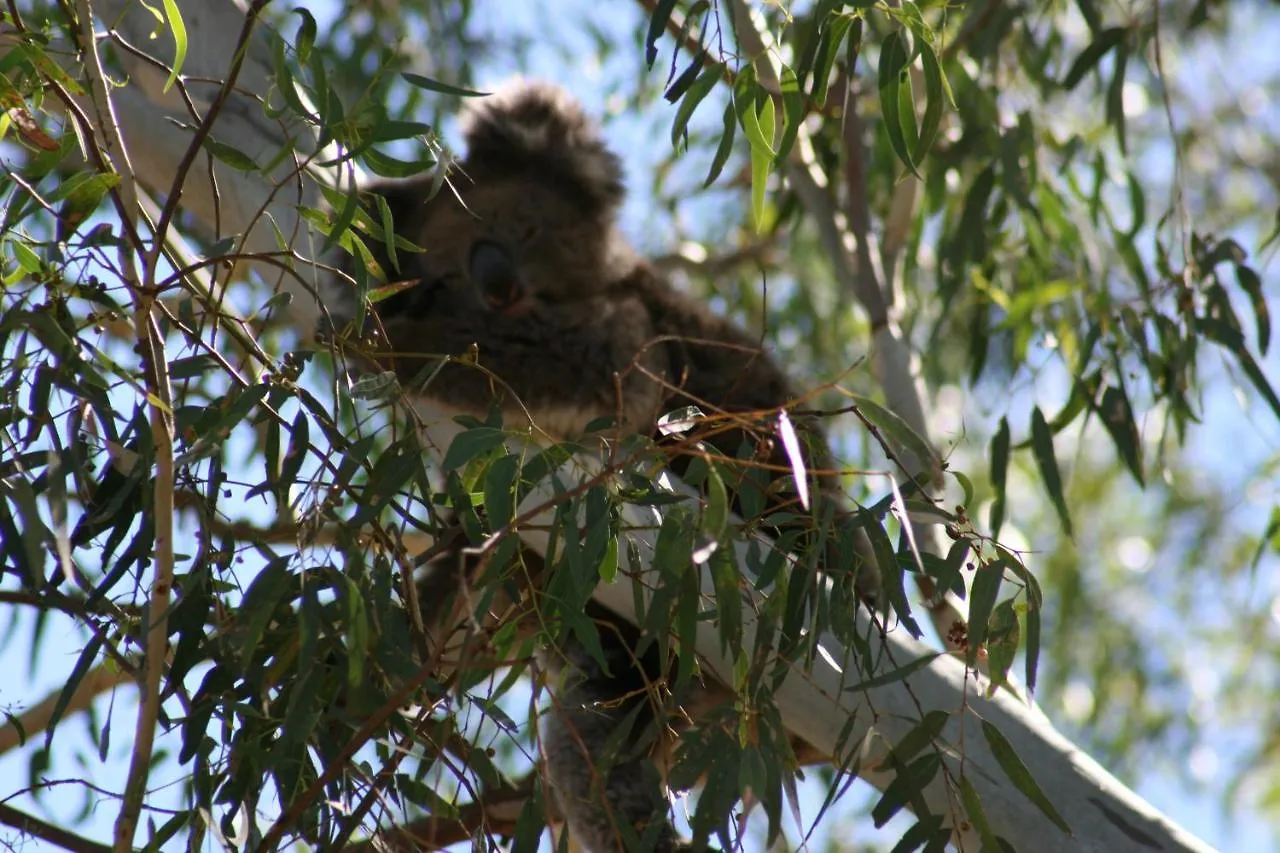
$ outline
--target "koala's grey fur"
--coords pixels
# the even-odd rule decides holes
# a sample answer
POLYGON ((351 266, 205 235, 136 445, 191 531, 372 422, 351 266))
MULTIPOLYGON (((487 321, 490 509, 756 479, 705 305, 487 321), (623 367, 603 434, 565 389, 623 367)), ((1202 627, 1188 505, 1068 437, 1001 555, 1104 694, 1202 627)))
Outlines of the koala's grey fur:
MULTIPOLYGON (((497 392, 508 415, 526 416, 556 438, 574 438, 593 419, 614 415, 621 430, 652 435, 656 416, 692 402, 707 412, 740 413, 775 410, 798 397, 785 373, 763 352, 755 338, 677 290, 633 251, 617 231, 616 216, 625 195, 620 164, 573 98, 551 86, 521 83, 477 102, 465 117, 466 156, 451 184, 429 200, 431 177, 374 186, 388 200, 398 233, 427 250, 421 253, 398 252, 399 276, 419 283, 377 305, 396 373, 406 385, 423 373, 422 354, 462 355, 476 346, 483 371, 453 361, 444 365, 425 387, 408 389, 460 411, 486 415, 497 392)), ((540 656, 555 685, 554 708, 542 730, 547 772, 574 839, 592 853, 629 849, 674 850, 679 846, 661 781, 646 748, 664 722, 646 691, 667 673, 653 643, 642 660, 636 660, 639 631, 602 610, 591 612, 600 622, 607 672, 573 641, 540 656), (629 722, 633 733, 617 755, 600 755, 606 741, 629 722)), ((810 445, 809 468, 826 470, 817 476, 817 493, 834 494, 831 457, 819 430, 800 421, 810 445)), ((732 458, 753 430, 745 420, 706 438, 732 458)), ((780 446, 766 445, 760 459, 786 472, 789 461, 780 446)), ((795 491, 782 487, 771 492, 772 509, 794 501, 795 491)))

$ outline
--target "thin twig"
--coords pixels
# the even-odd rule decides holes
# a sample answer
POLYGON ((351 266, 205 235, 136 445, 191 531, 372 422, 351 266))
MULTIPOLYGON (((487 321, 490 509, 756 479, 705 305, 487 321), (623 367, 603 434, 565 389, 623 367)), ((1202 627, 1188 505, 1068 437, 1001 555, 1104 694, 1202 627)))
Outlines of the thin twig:
POLYGON ((491 834, 513 836, 520 812, 532 793, 534 776, 530 776, 513 786, 498 788, 484 793, 480 799, 459 808, 455 817, 434 816, 414 821, 400 826, 377 830, 371 839, 347 845, 343 853, 372 853, 377 850, 392 853, 411 853, 440 850, 471 838, 482 828, 491 834))

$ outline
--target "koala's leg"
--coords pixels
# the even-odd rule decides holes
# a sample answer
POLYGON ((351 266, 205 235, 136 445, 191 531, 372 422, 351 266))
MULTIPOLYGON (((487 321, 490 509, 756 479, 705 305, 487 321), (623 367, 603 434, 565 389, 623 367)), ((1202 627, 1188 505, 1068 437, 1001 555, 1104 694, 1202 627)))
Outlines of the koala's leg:
POLYGON ((684 849, 672 825, 662 780, 652 754, 655 741, 661 734, 660 698, 653 692, 665 673, 654 645, 637 661, 636 649, 639 638, 636 628, 598 605, 589 605, 588 614, 597 624, 606 670, 575 637, 538 654, 544 670, 552 677, 553 706, 541 732, 547 772, 573 839, 591 853, 612 853, 616 851, 656 851, 662 853, 684 849))

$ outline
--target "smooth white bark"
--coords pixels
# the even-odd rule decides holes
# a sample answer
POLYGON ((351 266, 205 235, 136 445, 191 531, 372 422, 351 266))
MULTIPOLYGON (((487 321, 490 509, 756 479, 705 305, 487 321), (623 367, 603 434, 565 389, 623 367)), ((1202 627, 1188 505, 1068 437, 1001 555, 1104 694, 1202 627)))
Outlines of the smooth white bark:
MULTIPOLYGON (((266 99, 279 108, 283 99, 271 91, 276 83, 270 38, 265 26, 254 29, 233 91, 222 102, 212 136, 265 165, 287 147, 293 152, 275 165, 267 181, 260 173, 239 171, 207 156, 199 156, 179 189, 182 205, 214 240, 237 236, 236 252, 247 256, 276 254, 276 262, 238 262, 236 271, 250 271, 274 289, 292 293, 289 317, 305 336, 315 329, 326 303, 333 303, 332 274, 307 263, 318 255, 324 239, 299 216, 300 207, 319 207, 318 179, 338 187, 345 179, 335 171, 309 167, 308 160, 315 152, 316 130, 286 111, 270 119, 262 107, 266 99), (292 258, 279 256, 286 247, 292 251, 292 258)), ((156 23, 154 3, 149 10, 135 0, 96 0, 94 11, 133 48, 147 51, 158 62, 148 62, 128 50, 117 51, 131 83, 114 94, 120 123, 139 181, 164 197, 172 192, 177 169, 192 139, 194 128, 218 96, 222 81, 239 44, 245 20, 243 4, 222 0, 178 2, 189 40, 181 72, 194 116, 176 85, 164 91, 173 48, 165 29, 156 23)))

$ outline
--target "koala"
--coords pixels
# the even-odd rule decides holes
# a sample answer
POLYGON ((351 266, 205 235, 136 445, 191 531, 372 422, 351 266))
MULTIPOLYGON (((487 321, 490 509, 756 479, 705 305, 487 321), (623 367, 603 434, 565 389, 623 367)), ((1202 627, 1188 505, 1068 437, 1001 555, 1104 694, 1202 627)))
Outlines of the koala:
MULTIPOLYGON (((462 119, 467 152, 450 186, 431 196, 432 177, 374 184, 393 212, 397 232, 426 251, 397 253, 398 274, 385 250, 374 253, 388 275, 415 282, 375 306, 392 368, 409 393, 448 411, 484 416, 497 401, 507 417, 525 419, 554 439, 578 439, 589 421, 611 417, 620 432, 658 436, 655 425, 661 414, 690 404, 715 417, 700 438, 731 459, 745 450, 768 471, 768 510, 799 507, 786 452, 756 425, 755 413, 775 412, 799 396, 785 372, 761 350, 758 339, 675 288, 629 246, 616 225, 624 190, 621 164, 572 96, 549 85, 520 82, 473 103, 462 119), (458 355, 474 351, 483 370, 460 359, 426 370, 426 354, 458 355)), ((606 668, 572 639, 539 654, 540 667, 549 677, 554 704, 541 730, 546 772, 573 839, 593 853, 636 849, 681 850, 660 776, 646 746, 668 722, 661 703, 647 693, 666 676, 668 662, 626 621, 593 604, 606 668), (633 728, 613 755, 603 754, 626 724, 633 728)), ((817 426, 799 418, 817 495, 835 500, 836 484, 830 452, 817 426)), ((672 452, 677 474, 689 468, 690 456, 672 452)))

